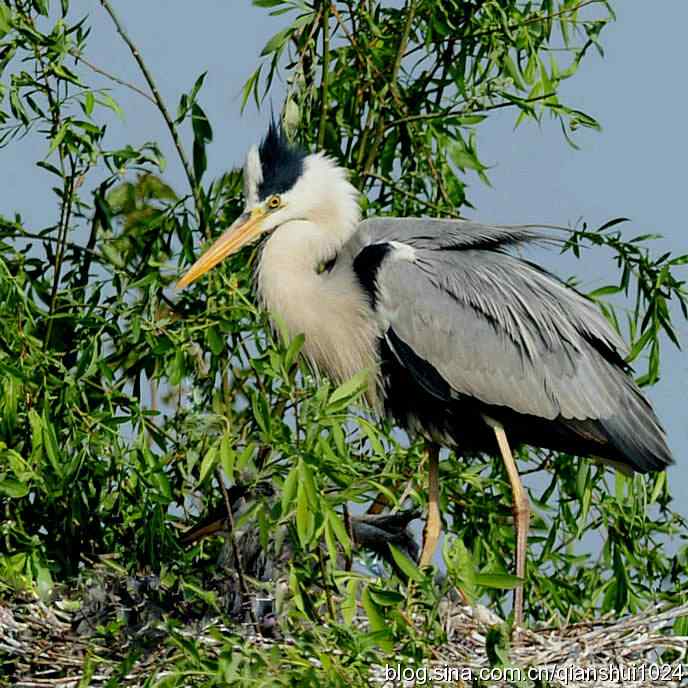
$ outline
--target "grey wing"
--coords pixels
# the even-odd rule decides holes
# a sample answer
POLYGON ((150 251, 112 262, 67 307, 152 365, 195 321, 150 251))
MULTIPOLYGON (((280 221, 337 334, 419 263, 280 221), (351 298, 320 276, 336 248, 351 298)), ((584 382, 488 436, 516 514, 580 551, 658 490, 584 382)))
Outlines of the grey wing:
MULTIPOLYGON (((607 417, 617 413, 627 379, 621 370, 624 345, 592 303, 548 274, 515 257, 491 251, 473 249, 454 251, 414 248, 409 251, 392 251, 379 267, 376 282, 377 296, 376 309, 384 331, 390 331, 437 371, 456 393, 476 398, 486 404, 504 406, 520 413, 548 419, 559 417, 580 420, 607 417)), ((387 340, 394 351, 394 341, 387 340)))

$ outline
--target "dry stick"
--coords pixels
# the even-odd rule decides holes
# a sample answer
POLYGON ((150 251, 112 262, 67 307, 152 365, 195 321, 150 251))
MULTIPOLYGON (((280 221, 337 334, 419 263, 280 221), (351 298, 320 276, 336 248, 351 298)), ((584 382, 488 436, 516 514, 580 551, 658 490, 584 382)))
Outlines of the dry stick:
POLYGON ((152 75, 142 58, 138 49, 126 32, 111 6, 109 0, 100 0, 101 4, 112 20, 116 29, 126 44, 140 68, 153 96, 155 102, 167 125, 186 175, 194 197, 199 222, 203 227, 203 204, 199 188, 193 172, 181 143, 177 129, 171 116, 164 102, 161 97, 152 75))
POLYGON ((234 557, 239 585, 244 602, 248 603, 248 607, 252 622, 257 631, 258 622, 250 599, 249 591, 245 581, 242 561, 239 549, 236 540, 234 519, 228 492, 225 486, 221 470, 218 468, 216 473, 223 495, 227 514, 229 537, 234 557))

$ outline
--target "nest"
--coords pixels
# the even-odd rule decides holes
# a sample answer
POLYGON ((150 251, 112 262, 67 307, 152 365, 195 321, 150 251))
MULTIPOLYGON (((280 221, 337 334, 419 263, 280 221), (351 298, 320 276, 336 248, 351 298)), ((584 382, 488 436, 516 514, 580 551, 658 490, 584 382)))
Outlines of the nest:
MULTIPOLYGON (((499 688, 517 684, 580 688, 600 688, 623 685, 629 688, 670 687, 686 685, 688 637, 672 635, 675 621, 688 615, 688 604, 670 608, 654 607, 636 615, 617 618, 608 617, 585 623, 523 631, 496 667, 494 649, 490 650, 490 635, 504 628, 500 619, 486 608, 447 603, 441 611, 448 640, 447 644, 434 650, 432 661, 423 666, 405 666, 403 658, 391 657, 387 665, 370 667, 370 684, 386 687, 429 685, 482 685, 499 688)), ((0 651, 3 657, 5 677, 10 669, 12 679, 0 678, 0 685, 27 688, 102 686, 114 679, 115 685, 132 688, 165 676, 179 650, 171 643, 165 643, 164 624, 159 622, 167 611, 152 601, 148 593, 156 586, 149 580, 110 580, 82 591, 80 602, 56 599, 49 606, 34 598, 0 604, 0 651), (123 641, 114 643, 93 632, 96 626, 117 620, 123 641), (143 646, 147 648, 132 665, 122 671, 122 661, 130 649, 143 646)), ((293 642, 288 638, 272 639, 254 634, 253 625, 237 623, 228 629, 219 618, 199 618, 189 621, 183 633, 198 640, 211 658, 227 648, 217 634, 244 634, 245 641, 265 646, 293 642)))
POLYGON ((440 684, 445 676, 472 685, 469 679, 479 679, 491 687, 499 688, 517 685, 545 685, 570 688, 603 688, 622 685, 626 688, 654 688, 659 685, 672 688, 685 685, 688 680, 688 636, 671 635, 675 622, 688 614, 688 604, 669 608, 656 606, 634 615, 616 618, 611 615, 589 622, 521 631, 509 649, 507 666, 491 667, 487 650, 487 635, 500 619, 483 607, 458 607, 447 611, 444 621, 449 643, 438 652, 438 660, 428 666, 428 677, 433 668, 438 679, 434 684, 440 684))

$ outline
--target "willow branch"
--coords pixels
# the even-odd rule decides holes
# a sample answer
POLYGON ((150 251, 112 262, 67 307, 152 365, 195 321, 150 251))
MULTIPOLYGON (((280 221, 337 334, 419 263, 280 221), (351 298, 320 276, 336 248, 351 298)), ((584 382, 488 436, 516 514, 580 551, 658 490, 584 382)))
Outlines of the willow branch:
POLYGON ((67 234, 71 217, 72 206, 74 193, 75 167, 70 155, 70 173, 64 180, 58 235, 57 246, 53 279, 50 297, 49 318, 44 341, 44 349, 49 347, 53 329, 54 316, 57 299, 57 294, 61 277, 62 268, 67 239, 67 234))
MULTIPOLYGON (((605 0, 583 0, 575 5, 556 12, 552 12, 541 16, 537 16, 529 18, 520 23, 515 23, 507 26, 509 31, 514 31, 525 26, 536 23, 545 21, 549 21, 554 18, 570 14, 575 14, 581 9, 589 5, 596 4, 605 4, 605 0)), ((487 36, 498 33, 504 30, 503 26, 498 28, 486 29, 472 34, 468 34, 464 37, 473 38, 487 36)))
POLYGON ((441 207, 432 202, 420 198, 403 188, 392 180, 386 177, 373 173, 369 172, 363 174, 362 177, 367 177, 381 182, 388 185, 392 190, 401 194, 430 209, 442 214, 458 219, 462 219, 460 214, 451 211, 441 207))
POLYGON ((188 180, 195 202, 199 222, 203 225, 203 203, 201 193, 181 142, 177 128, 161 96, 151 73, 143 59, 138 49, 124 29, 108 0, 100 0, 101 4, 110 17, 117 31, 129 49, 138 65, 151 91, 154 100, 166 123, 188 180))
POLYGON ((92 63, 87 59, 77 50, 73 50, 69 52, 76 60, 82 62, 83 64, 94 72, 103 76, 112 81, 133 91, 147 99, 152 105, 157 105, 156 100, 145 91, 137 86, 118 77, 112 74, 92 63))
POLYGON ((329 40, 329 34, 330 0, 324 0, 324 4, 322 16, 323 28, 323 52, 322 69, 321 92, 321 111, 318 135, 318 148, 322 149, 324 145, 327 116, 327 105, 329 78, 329 61, 330 57, 329 40))
POLYGON ((518 106, 519 102, 524 103, 533 103, 545 100, 557 94, 554 91, 527 99, 509 100, 479 108, 473 109, 442 110, 434 112, 407 116, 391 121, 385 125, 385 129, 392 128, 400 124, 405 123, 431 120, 435 119, 459 116, 495 110, 513 106, 518 106))
MULTIPOLYGON (((390 89, 394 97, 398 100, 400 100, 399 92, 397 86, 397 80, 401 65, 402 60, 407 47, 416 10, 416 4, 412 0, 408 9, 404 26, 398 50, 394 61, 390 79, 390 89)), ((363 170, 364 174, 368 173, 372 167, 373 163, 383 139, 385 129, 383 118, 381 118, 376 126, 375 137, 369 153, 363 170)))

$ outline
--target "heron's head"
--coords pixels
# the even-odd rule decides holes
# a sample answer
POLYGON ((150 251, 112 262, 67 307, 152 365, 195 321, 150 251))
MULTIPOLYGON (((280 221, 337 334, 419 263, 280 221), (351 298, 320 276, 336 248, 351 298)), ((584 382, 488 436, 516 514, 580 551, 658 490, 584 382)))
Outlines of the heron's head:
POLYGON ((241 248, 284 226, 284 231, 289 231, 288 223, 297 220, 311 222, 323 236, 323 242, 342 245, 354 231, 359 219, 358 193, 348 181, 344 170, 322 153, 309 154, 288 142, 281 128, 272 123, 262 143, 249 149, 244 168, 244 192, 246 203, 243 213, 236 220, 194 264, 178 282, 178 287, 185 287, 241 248))

